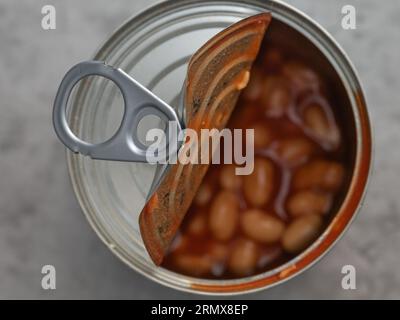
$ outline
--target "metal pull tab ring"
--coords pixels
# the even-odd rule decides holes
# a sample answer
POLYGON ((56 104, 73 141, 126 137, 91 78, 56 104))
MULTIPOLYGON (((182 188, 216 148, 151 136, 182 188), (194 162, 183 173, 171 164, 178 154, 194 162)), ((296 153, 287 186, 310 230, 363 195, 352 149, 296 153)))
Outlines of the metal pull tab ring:
POLYGON ((140 142, 137 133, 137 128, 140 120, 147 115, 155 115, 166 121, 175 121, 177 126, 178 131, 182 131, 182 125, 178 116, 172 107, 165 103, 151 92, 136 81, 122 70, 114 68, 99 61, 88 61, 77 64, 68 71, 64 77, 60 85, 55 99, 53 113, 53 124, 57 135, 64 145, 74 152, 89 156, 94 159, 140 162, 146 162, 146 154, 147 148, 144 144, 140 142), (111 138, 104 142, 96 144, 86 142, 77 137, 71 130, 68 124, 66 113, 68 99, 75 84, 80 80, 88 75, 96 75, 104 77, 114 82, 119 88, 123 96, 125 109, 122 121, 118 130, 111 138))

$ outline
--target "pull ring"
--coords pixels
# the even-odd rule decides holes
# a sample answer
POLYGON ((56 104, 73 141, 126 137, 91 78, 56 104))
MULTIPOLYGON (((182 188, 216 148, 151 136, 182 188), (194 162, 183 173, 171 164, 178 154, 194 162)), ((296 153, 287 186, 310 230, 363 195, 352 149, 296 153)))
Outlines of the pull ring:
POLYGON ((60 85, 55 99, 53 111, 53 124, 57 135, 64 145, 74 152, 89 156, 94 159, 121 161, 143 162, 147 162, 146 155, 147 147, 140 142, 137 133, 137 128, 140 121, 144 116, 151 115, 155 115, 164 120, 169 122, 174 120, 179 133, 182 129, 182 125, 178 116, 173 108, 164 102, 147 89, 140 84, 121 69, 116 69, 99 61, 88 61, 77 64, 68 71, 64 77, 60 85), (89 143, 78 138, 71 130, 68 124, 66 115, 67 103, 73 88, 78 81, 85 77, 91 75, 96 75, 104 77, 112 81, 117 85, 121 92, 124 100, 124 113, 122 121, 117 131, 111 138, 104 142, 95 144, 89 143))

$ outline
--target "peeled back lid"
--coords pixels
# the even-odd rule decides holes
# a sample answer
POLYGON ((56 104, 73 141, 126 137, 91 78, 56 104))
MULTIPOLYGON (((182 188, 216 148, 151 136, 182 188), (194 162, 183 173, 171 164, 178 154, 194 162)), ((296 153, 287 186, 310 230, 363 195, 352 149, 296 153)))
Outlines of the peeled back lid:
MULTIPOLYGON (((267 13, 262 13, 240 21, 219 33, 210 40, 193 55, 189 63, 184 92, 184 106, 186 127, 195 130, 199 138, 201 129, 223 129, 226 125, 233 110, 240 92, 246 85, 250 75, 250 69, 258 53, 265 31, 271 20, 271 15, 267 13)), ((187 211, 208 168, 208 164, 184 164, 178 163, 171 166, 158 187, 141 212, 139 219, 141 235, 149 255, 156 264, 160 264, 187 211)), ((187 151, 186 145, 180 150, 180 154, 187 151)))

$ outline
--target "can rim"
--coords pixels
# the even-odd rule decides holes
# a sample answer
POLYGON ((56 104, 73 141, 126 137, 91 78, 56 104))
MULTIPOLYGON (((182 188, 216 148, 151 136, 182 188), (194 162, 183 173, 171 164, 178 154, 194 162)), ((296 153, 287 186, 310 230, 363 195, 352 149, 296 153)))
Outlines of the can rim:
MULTIPOLYGON (((193 293, 209 295, 232 295, 250 293, 273 287, 290 279, 311 267, 323 257, 337 242, 344 234, 358 213, 363 199, 365 195, 372 168, 372 140, 371 125, 366 108, 366 102, 358 75, 350 59, 341 47, 325 29, 308 16, 299 10, 279 0, 269 0, 268 5, 258 0, 249 0, 243 1, 235 0, 229 1, 207 0, 201 2, 201 5, 215 3, 223 5, 228 4, 253 5, 260 9, 270 9, 279 7, 283 10, 288 10, 300 20, 305 21, 310 29, 320 33, 330 46, 347 66, 347 80, 352 79, 354 87, 358 89, 357 93, 347 83, 343 81, 350 99, 353 110, 355 114, 357 131, 357 145, 355 167, 348 192, 339 209, 337 215, 342 211, 345 206, 350 206, 347 211, 346 219, 333 231, 333 226, 336 222, 337 216, 326 229, 312 245, 300 254, 281 266, 254 276, 229 280, 209 280, 184 276, 167 270, 168 279, 163 279, 151 273, 146 273, 146 269, 134 264, 126 258, 123 250, 118 249, 100 224, 95 221, 90 213, 90 208, 79 182, 79 175, 74 168, 76 159, 80 156, 66 150, 67 165, 71 183, 76 197, 88 222, 102 241, 117 257, 131 268, 148 278, 163 285, 182 291, 193 293), (357 164, 363 165, 363 176, 357 169, 357 164), (327 241, 328 235, 334 231, 336 233, 327 241), (175 283, 178 276, 182 283, 175 283), (350 203, 351 197, 356 198, 350 203), (358 120, 357 116, 363 118, 358 120)), ((107 54, 107 50, 115 40, 123 35, 134 21, 137 24, 156 16, 165 9, 172 10, 186 5, 199 4, 197 0, 169 0, 156 3, 142 10, 136 15, 128 19, 105 40, 98 50, 94 58, 101 61, 107 54)), ((334 65, 335 70, 339 75, 338 68, 334 65)), ((328 58, 327 53, 323 52, 325 57, 328 58)))

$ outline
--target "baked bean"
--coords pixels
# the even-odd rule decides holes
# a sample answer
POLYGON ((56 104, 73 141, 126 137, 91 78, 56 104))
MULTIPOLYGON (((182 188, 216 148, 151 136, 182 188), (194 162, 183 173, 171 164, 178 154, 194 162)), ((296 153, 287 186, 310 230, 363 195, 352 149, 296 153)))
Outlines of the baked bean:
POLYGON ((258 123, 253 126, 254 132, 254 147, 255 149, 259 149, 266 148, 270 143, 272 139, 272 135, 270 130, 269 129, 266 125, 261 123, 258 123))
POLYGON ((253 172, 249 175, 244 176, 244 186, 243 190, 246 198, 251 205, 258 207, 265 205, 269 200, 272 196, 274 175, 274 169, 272 163, 268 159, 264 158, 256 158, 254 162, 254 168, 253 172))
POLYGON ((334 191, 339 189, 342 184, 344 177, 344 170, 343 165, 336 162, 323 160, 316 160, 306 164, 297 170, 294 176, 294 185, 295 189, 321 188, 334 191))
POLYGON ((206 216, 202 213, 197 213, 190 219, 189 220, 186 229, 189 234, 196 236, 200 236, 204 234, 207 230, 207 221, 206 216))
POLYGON ((248 237, 252 239, 261 243, 273 243, 279 241, 283 233, 285 228, 285 224, 279 219, 261 210, 257 209, 251 209, 244 212, 241 218, 241 225, 244 232, 248 237))
POLYGON ((242 184, 242 178, 241 176, 236 174, 236 166, 232 164, 224 165, 221 170, 219 180, 222 187, 228 190, 236 190, 240 188, 242 184))
POLYGON ((228 255, 228 248, 224 245, 220 243, 216 242, 214 243, 213 243, 210 249, 210 256, 214 261, 219 262, 225 261, 228 255))
POLYGON ((278 142, 276 147, 276 151, 277 155, 281 161, 285 164, 289 166, 295 166, 300 164, 307 160, 313 151, 313 146, 307 139, 303 138, 291 138, 289 139, 285 139, 278 142))
POLYGON ((174 263, 178 270, 186 274, 193 276, 201 276, 210 273, 212 268, 213 263, 211 258, 206 255, 182 254, 176 254, 174 257, 174 263))
POLYGON ((331 195, 326 193, 318 192, 310 190, 304 190, 296 193, 291 196, 288 201, 288 210, 290 214, 294 217, 310 214, 324 214, 328 212, 330 208, 331 204, 331 195))
POLYGON ((219 240, 224 241, 228 240, 232 237, 235 232, 238 223, 239 215, 239 203, 237 197, 232 193, 228 191, 221 191, 216 197, 213 202, 211 206, 209 220, 209 226, 210 230, 215 238, 219 240))
POLYGON ((265 114, 269 117, 275 118, 282 117, 288 109, 291 102, 291 93, 287 85, 279 77, 273 76, 269 76, 265 81, 263 93, 261 99, 265 112, 265 114))
POLYGON ((328 115, 324 111, 322 107, 316 104, 312 104, 306 107, 303 112, 304 122, 306 126, 311 132, 314 137, 318 140, 324 144, 328 144, 331 148, 337 148, 340 142, 340 133, 338 128, 336 124, 333 119, 328 119, 328 115))
POLYGON ((203 183, 202 183, 199 188, 194 199, 195 204, 202 206, 207 205, 210 200, 211 200, 212 194, 212 189, 209 184, 203 183))
POLYGON ((317 74, 312 69, 307 67, 301 63, 295 62, 287 62, 283 67, 283 73, 291 83, 294 89, 298 94, 302 93, 306 91, 317 91, 320 86, 320 80, 317 74))
POLYGON ((257 264, 258 259, 259 255, 259 251, 257 245, 253 241, 246 239, 241 239, 235 243, 232 249, 231 254, 228 261, 228 267, 229 271, 238 276, 243 276, 250 275, 254 270, 257 264))
POLYGON ((319 215, 312 214, 308 215, 302 216, 293 221, 287 228, 283 235, 282 240, 282 245, 285 251, 292 253, 297 253, 301 251, 307 247, 314 240, 315 240, 319 233, 322 225, 322 219, 319 215))

